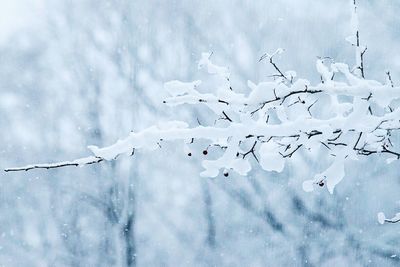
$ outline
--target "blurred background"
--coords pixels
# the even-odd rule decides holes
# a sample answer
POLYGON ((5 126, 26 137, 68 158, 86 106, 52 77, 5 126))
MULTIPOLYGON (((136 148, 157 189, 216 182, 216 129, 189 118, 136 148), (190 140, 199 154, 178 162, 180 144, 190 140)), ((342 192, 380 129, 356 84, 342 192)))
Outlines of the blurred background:
MULTIPOLYGON (((92 166, 0 174, 0 266, 398 266, 400 262, 400 225, 379 225, 375 216, 380 210, 392 215, 399 210, 399 163, 386 164, 383 158, 373 156, 346 166, 347 174, 331 196, 325 188, 306 194, 300 185, 322 169, 319 163, 305 158, 302 166, 287 166, 282 174, 270 173, 255 168, 247 178, 235 175, 210 179, 200 177, 203 144, 196 143, 192 158, 187 157, 180 142, 164 144, 162 149, 92 166)), ((246 81, 260 82, 266 80, 273 70, 264 62, 258 62, 261 55, 281 47, 286 51, 275 59, 282 70, 291 70, 314 83, 320 81, 314 66, 317 56, 330 56, 337 61, 355 65, 354 49, 344 40, 350 33, 350 0, 344 0, 273 0, 258 1, 228 0, 179 1, 99 0, 14 0, 0 0, 0 169, 34 163, 68 160, 89 155, 87 145, 107 146, 130 133, 171 118, 186 120, 192 125, 213 123, 204 107, 184 106, 171 109, 161 103, 166 94, 162 83, 174 79, 189 81, 203 78, 196 66, 202 52, 213 52, 213 62, 230 68, 234 90, 247 92, 246 81)), ((366 56, 366 78, 385 82, 385 70, 390 70, 395 84, 400 85, 399 48, 400 35, 398 13, 400 2, 387 0, 363 0, 359 5, 361 41, 369 47, 366 56)))

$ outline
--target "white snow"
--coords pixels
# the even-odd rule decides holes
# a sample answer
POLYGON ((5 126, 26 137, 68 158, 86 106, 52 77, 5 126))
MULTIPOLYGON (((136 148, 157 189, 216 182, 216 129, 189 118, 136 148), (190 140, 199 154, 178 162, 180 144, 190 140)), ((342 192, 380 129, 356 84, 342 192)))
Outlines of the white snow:
POLYGON ((378 219, 378 221, 380 224, 384 224, 386 218, 383 212, 379 212, 377 215, 378 219))

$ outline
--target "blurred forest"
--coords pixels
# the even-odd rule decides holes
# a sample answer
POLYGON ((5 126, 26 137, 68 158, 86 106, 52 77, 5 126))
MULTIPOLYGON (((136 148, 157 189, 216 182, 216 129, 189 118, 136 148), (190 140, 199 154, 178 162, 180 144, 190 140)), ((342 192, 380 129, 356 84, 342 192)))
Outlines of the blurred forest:
MULTIPOLYGON (((395 213, 400 202, 397 196, 400 186, 398 161, 389 168, 382 158, 373 156, 347 166, 347 176, 331 196, 325 189, 308 194, 302 190, 302 182, 322 167, 305 159, 303 165, 286 167, 283 173, 276 174, 254 169, 248 177, 233 175, 211 179, 199 177, 203 146, 200 142, 192 158, 187 157, 179 143, 170 143, 155 152, 142 152, 110 162, 84 167, 0 174, 0 266, 399 266, 400 259, 399 225, 379 225, 375 215, 380 211, 395 213)), ((172 117, 189 121, 193 125, 214 123, 209 113, 190 106, 171 108, 162 104, 165 93, 162 83, 174 79, 189 81, 202 77, 196 66, 202 52, 213 52, 213 60, 220 65, 229 66, 234 90, 246 92, 246 80, 257 82, 266 80, 273 69, 259 59, 262 54, 282 47, 286 51, 276 59, 282 69, 294 69, 298 75, 315 82, 320 81, 314 66, 317 56, 329 56, 338 61, 354 64, 353 48, 344 40, 350 33, 349 23, 351 14, 349 0, 327 1, 302 0, 256 1, 223 0, 217 1, 57 0, 42 0, 35 4, 21 0, 8 27, 23 18, 25 22, 0 38, 0 168, 39 162, 49 162, 87 156, 87 145, 105 146, 113 143, 133 130, 139 130, 172 117)), ((386 0, 359 1, 361 38, 368 47, 365 70, 367 78, 385 81, 385 70, 390 70, 395 83, 400 80, 398 2, 386 0)))

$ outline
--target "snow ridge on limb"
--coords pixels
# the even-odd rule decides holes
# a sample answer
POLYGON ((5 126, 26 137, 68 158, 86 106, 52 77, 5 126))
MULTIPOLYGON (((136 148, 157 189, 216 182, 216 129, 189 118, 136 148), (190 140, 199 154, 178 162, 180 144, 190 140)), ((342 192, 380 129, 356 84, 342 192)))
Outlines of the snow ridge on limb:
POLYGON ((55 163, 51 163, 37 164, 27 165, 22 167, 8 168, 4 170, 5 172, 26 171, 34 169, 51 169, 64 167, 73 166, 77 167, 78 166, 89 165, 93 164, 98 163, 104 160, 104 159, 97 157, 93 156, 89 156, 89 157, 82 158, 71 161, 67 161, 55 163))

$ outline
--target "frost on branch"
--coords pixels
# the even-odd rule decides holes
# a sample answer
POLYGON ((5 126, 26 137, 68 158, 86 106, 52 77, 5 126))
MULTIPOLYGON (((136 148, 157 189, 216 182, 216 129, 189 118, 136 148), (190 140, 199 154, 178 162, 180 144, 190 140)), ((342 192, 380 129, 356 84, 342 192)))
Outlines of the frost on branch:
MULTIPOLYGON (((233 171, 245 176, 255 164, 267 171, 282 172, 286 163, 295 159, 294 155, 305 154, 315 155, 322 152, 330 163, 313 178, 304 182, 303 187, 308 192, 319 186, 326 186, 330 193, 334 192, 334 187, 344 178, 346 162, 374 154, 388 154, 388 163, 400 157, 392 137, 400 128, 400 111, 399 106, 400 88, 366 79, 353 73, 348 65, 322 59, 317 59, 316 68, 322 80, 319 84, 313 85, 306 79, 296 78, 294 71, 282 72, 274 61, 274 56, 283 51, 278 49, 274 54, 262 56, 272 65, 276 72, 269 81, 257 83, 248 80, 248 93, 244 94, 235 92, 230 83, 228 69, 214 64, 209 53, 204 53, 198 66, 201 71, 206 71, 216 82, 208 92, 200 91, 201 81, 186 82, 174 81, 165 83, 165 89, 171 97, 164 100, 165 105, 173 106, 185 104, 200 105, 215 112, 216 123, 208 126, 201 126, 190 128, 187 122, 174 121, 152 126, 140 132, 133 132, 127 137, 107 147, 89 146, 94 156, 71 162, 80 165, 105 160, 113 160, 123 154, 132 155, 134 150, 147 149, 160 149, 160 143, 176 140, 184 141, 185 154, 190 150, 190 145, 200 139, 208 141, 209 145, 221 151, 201 164, 204 168, 201 176, 216 177, 220 172, 233 171), (342 77, 337 82, 336 77, 342 77)), ((56 167, 57 163, 13 168, 5 171, 27 170, 33 168, 56 167)), ((60 162, 59 167, 70 166, 60 162)))

